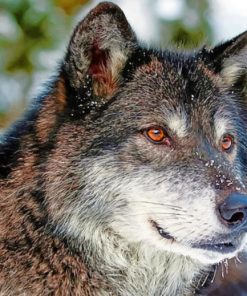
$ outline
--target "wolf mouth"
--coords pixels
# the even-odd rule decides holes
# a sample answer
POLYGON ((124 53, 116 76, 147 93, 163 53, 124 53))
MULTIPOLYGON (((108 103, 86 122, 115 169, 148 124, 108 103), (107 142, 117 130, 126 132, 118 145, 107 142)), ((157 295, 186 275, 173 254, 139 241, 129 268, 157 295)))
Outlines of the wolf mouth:
POLYGON ((154 228, 156 228, 156 229, 160 235, 162 237, 169 240, 175 241, 174 237, 170 235, 170 233, 166 231, 158 225, 155 221, 152 220, 150 221, 154 228))
MULTIPOLYGON (((215 252, 223 254, 226 254, 231 253, 237 251, 238 247, 240 244, 240 240, 241 239, 237 238, 233 240, 228 240, 220 242, 214 242, 193 244, 191 247, 195 249, 199 249, 207 251, 215 252)), ((176 241, 174 237, 168 232, 158 225, 155 221, 152 220, 150 221, 153 227, 154 227, 161 237, 171 241, 174 242, 176 241)))
POLYGON ((224 254, 232 253, 238 251, 242 244, 242 241, 243 237, 242 233, 232 233, 227 236, 212 240, 212 241, 194 244, 193 245, 192 247, 195 248, 219 253, 224 254))
POLYGON ((198 249, 202 249, 203 250, 216 252, 224 254, 226 254, 234 252, 238 249, 237 245, 232 242, 222 242, 224 243, 206 244, 202 244, 194 245, 193 247, 198 249))

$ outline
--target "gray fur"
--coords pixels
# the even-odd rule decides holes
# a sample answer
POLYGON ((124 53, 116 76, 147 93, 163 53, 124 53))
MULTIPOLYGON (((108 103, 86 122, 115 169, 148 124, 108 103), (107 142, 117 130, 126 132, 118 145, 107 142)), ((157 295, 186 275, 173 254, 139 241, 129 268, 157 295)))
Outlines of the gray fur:
POLYGON ((7 264, 2 271, 4 282, 0 290, 4 296, 12 289, 31 296, 34 291, 45 290, 44 295, 56 291, 55 285, 65 287, 59 295, 110 295, 123 296, 146 295, 160 296, 169 295, 191 295, 204 285, 213 265, 233 257, 243 250, 246 238, 246 230, 233 231, 219 219, 218 207, 232 193, 246 194, 246 107, 245 103, 246 55, 246 33, 214 50, 204 49, 188 54, 146 48, 139 44, 122 11, 115 4, 101 3, 75 28, 67 53, 52 87, 23 121, 23 126, 17 126, 12 134, 6 134, 6 143, 1 143, 0 183, 4 208, 1 218, 4 240, 0 254, 7 264), (169 142, 155 143, 148 138, 147 131, 150 127, 162 127, 169 142), (223 151, 222 138, 229 133, 234 139, 231 151, 223 151), (13 245, 20 245, 19 238, 25 235, 30 238, 22 249, 8 250, 13 245), (224 252, 216 246, 230 241, 234 244, 234 250, 224 252), (39 267, 46 264, 49 271, 40 274, 39 267), (9 263, 12 268, 14 280, 9 278, 9 263), (202 247, 208 243, 216 247, 210 250, 202 247), (60 275, 50 279, 57 269, 60 275), (9 221, 13 222, 14 227, 9 227, 9 221), (63 258, 68 260, 59 266, 63 258), (33 280, 29 284, 28 276, 33 280))

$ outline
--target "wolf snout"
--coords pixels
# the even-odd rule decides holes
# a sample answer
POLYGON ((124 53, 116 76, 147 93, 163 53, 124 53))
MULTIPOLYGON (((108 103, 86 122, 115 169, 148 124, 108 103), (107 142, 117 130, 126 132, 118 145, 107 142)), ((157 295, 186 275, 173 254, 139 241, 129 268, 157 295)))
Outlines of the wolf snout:
POLYGON ((238 193, 231 193, 227 198, 222 204, 218 206, 219 215, 221 222, 231 228, 244 227, 246 227, 246 232, 247 230, 247 195, 238 193))

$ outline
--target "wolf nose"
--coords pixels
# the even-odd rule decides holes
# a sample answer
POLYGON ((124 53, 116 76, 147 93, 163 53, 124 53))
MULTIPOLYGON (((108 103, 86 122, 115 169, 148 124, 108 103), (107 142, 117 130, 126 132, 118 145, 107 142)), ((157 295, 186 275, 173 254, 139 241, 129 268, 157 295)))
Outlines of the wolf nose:
POLYGON ((228 225, 229 227, 233 228, 240 226, 244 226, 246 221, 247 221, 247 195, 236 193, 232 193, 219 207, 219 209, 220 217, 223 223, 228 225))

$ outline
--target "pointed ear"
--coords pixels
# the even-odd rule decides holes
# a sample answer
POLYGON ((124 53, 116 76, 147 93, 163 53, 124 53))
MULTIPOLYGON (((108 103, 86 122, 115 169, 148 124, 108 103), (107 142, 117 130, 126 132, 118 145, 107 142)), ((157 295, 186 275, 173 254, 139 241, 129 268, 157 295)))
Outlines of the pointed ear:
POLYGON ((247 95, 247 91, 246 87, 247 81, 247 30, 245 32, 230 40, 210 50, 206 50, 207 64, 209 64, 213 71, 218 74, 222 77, 227 86, 232 87, 237 86, 241 92, 247 95))
POLYGON ((103 2, 94 8, 77 26, 73 34, 69 44, 67 53, 63 67, 65 71, 65 75, 68 79, 71 87, 77 90, 90 87, 90 91, 95 95, 101 97, 111 96, 117 88, 120 79, 119 75, 131 53, 133 52, 137 44, 136 37, 131 28, 124 14, 120 8, 113 3, 103 2))

